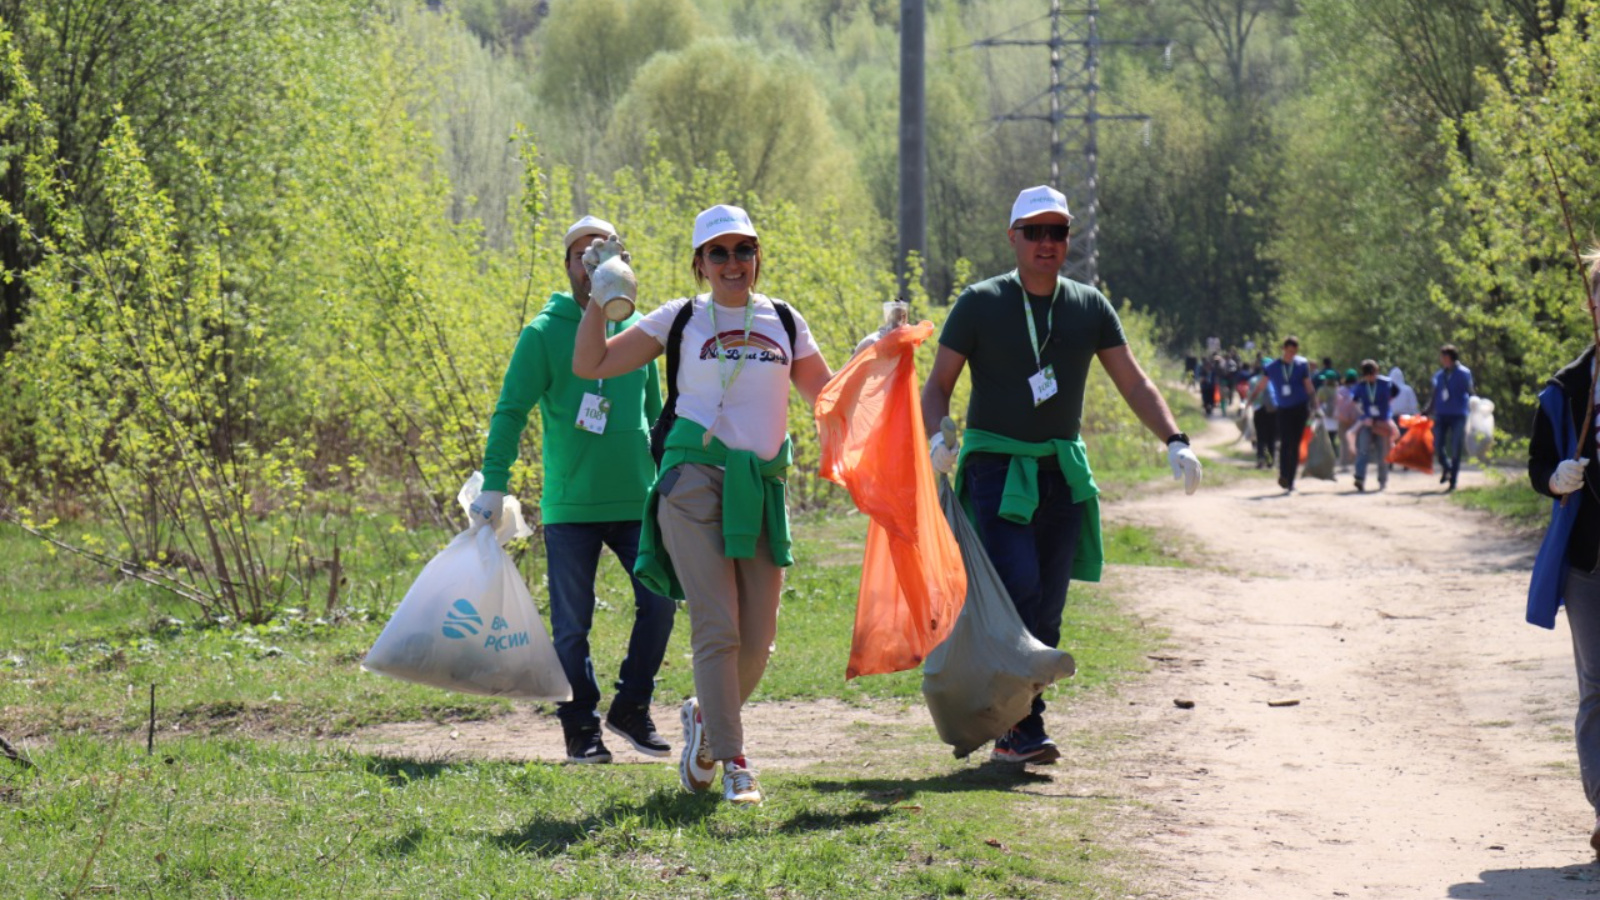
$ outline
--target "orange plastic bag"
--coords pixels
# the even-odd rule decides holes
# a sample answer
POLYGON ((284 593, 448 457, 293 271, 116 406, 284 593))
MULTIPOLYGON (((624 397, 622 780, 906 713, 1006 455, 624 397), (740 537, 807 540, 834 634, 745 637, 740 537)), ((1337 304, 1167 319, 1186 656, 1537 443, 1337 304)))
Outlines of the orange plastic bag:
POLYGON ((820 440, 822 476, 846 488, 859 509, 870 517, 847 678, 913 669, 947 637, 960 612, 966 592, 966 574, 959 549, 939 504, 917 392, 914 352, 933 332, 931 321, 896 329, 857 355, 825 385, 814 407, 820 440))
POLYGON ((1427 416, 1400 416, 1400 426, 1403 433, 1385 458, 1389 463, 1429 474, 1434 473, 1433 462, 1434 454, 1432 428, 1432 420, 1427 416))
POLYGON ((1310 441, 1314 432, 1310 426, 1306 426, 1303 431, 1299 445, 1298 462, 1301 466, 1305 464, 1308 457, 1310 441))

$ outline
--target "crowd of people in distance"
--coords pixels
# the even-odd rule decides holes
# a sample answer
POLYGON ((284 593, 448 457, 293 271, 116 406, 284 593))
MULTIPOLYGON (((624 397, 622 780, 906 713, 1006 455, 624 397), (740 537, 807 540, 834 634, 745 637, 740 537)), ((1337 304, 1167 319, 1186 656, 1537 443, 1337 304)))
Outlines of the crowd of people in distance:
POLYGON ((1369 469, 1375 469, 1377 491, 1386 489, 1389 473, 1388 452, 1400 435, 1402 419, 1423 415, 1431 419, 1435 460, 1445 489, 1455 491, 1475 387, 1470 369, 1461 363, 1458 348, 1448 343, 1439 348, 1439 367, 1430 380, 1426 404, 1397 365, 1382 375, 1376 361, 1365 359, 1356 367, 1340 370, 1329 356, 1317 361, 1300 355, 1297 337, 1285 338, 1280 357, 1253 362, 1234 351, 1213 353, 1208 359, 1187 358, 1185 378, 1198 389, 1205 414, 1233 415, 1254 446, 1257 469, 1279 468, 1279 486, 1292 492, 1300 459, 1299 443, 1306 424, 1320 422, 1335 455, 1339 472, 1352 470, 1357 491, 1365 491, 1369 469))

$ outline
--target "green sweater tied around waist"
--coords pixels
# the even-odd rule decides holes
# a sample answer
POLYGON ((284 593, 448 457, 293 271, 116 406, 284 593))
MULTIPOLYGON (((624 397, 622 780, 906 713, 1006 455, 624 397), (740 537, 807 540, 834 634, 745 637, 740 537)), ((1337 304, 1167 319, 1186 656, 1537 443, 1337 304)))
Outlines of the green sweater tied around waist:
POLYGON ((1001 518, 1020 524, 1031 522, 1040 500, 1038 476, 1040 458, 1055 456, 1070 491, 1073 502, 1086 504, 1071 576, 1075 580, 1100 582, 1104 564, 1104 550, 1099 507, 1099 491, 1089 464, 1086 446, 1081 438, 1069 440, 1059 439, 1041 442, 1025 442, 977 429, 967 429, 961 443, 954 489, 972 519, 972 509, 964 488, 964 476, 967 459, 973 453, 1003 454, 1011 457, 999 512, 1001 518))
POLYGON ((680 464, 693 463, 723 467, 725 473, 722 500, 722 528, 725 557, 732 559, 753 559, 763 524, 767 530, 770 550, 775 564, 783 568, 793 564, 786 506, 786 476, 792 461, 792 442, 788 437, 772 459, 761 459, 752 451, 731 449, 713 435, 708 445, 704 443, 705 427, 680 416, 668 434, 659 473, 647 496, 634 574, 651 590, 674 599, 684 599, 684 593, 661 537, 657 516, 660 498, 659 487, 662 477, 680 464))

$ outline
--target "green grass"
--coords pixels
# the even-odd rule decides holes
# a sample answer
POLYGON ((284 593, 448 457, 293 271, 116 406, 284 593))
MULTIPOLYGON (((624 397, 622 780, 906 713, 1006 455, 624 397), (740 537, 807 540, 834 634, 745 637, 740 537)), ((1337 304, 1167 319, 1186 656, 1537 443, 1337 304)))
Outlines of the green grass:
POLYGON ((1149 528, 1127 525, 1107 525, 1103 530, 1106 561, 1114 564, 1165 567, 1183 567, 1187 565, 1182 557, 1174 553, 1169 541, 1149 528))
POLYGON ((926 758, 906 771, 767 775, 763 780, 772 798, 759 809, 732 809, 713 794, 685 795, 669 766, 580 767, 387 759, 319 747, 220 738, 175 740, 151 758, 127 744, 69 737, 37 757, 43 775, 6 778, 0 868, 19 897, 54 897, 93 894, 171 897, 806 897, 855 898, 1106 896, 1124 893, 1105 871, 1115 852, 1092 840, 1094 818, 1111 814, 1109 799, 1038 795, 1050 777, 926 758), (1023 810, 1039 827, 1017 827, 1023 810))
MULTIPOLYGON (((1093 839, 1118 800, 1049 786, 1072 772, 1040 776, 953 760, 929 729, 897 737, 856 764, 763 775, 771 800, 759 810, 732 810, 711 797, 682 794, 671 766, 584 767, 387 757, 349 750, 326 738, 385 721, 489 719, 511 709, 510 702, 442 692, 360 672, 358 663, 398 601, 372 591, 366 606, 331 624, 308 610, 256 628, 201 625, 183 604, 141 585, 116 579, 77 559, 51 553, 15 528, 0 529, 0 733, 29 748, 38 772, 0 764, 0 873, 20 896, 286 897, 465 896, 596 897, 1094 897, 1126 894, 1116 875, 1127 863, 1093 839), (150 684, 157 685, 157 754, 143 755, 150 684)), ((865 517, 811 514, 795 519, 797 564, 785 589, 776 652, 755 701, 836 698, 855 703, 921 703, 918 671, 844 681, 865 517)), ((1050 690, 1053 718, 1069 722, 1076 699, 1136 673, 1157 637, 1119 612, 1113 596, 1097 585, 1072 587, 1061 642, 1078 660, 1079 676, 1050 690)), ((613 680, 631 622, 631 590, 609 555, 602 569, 593 639, 600 682, 613 680)), ((686 618, 680 616, 656 697, 671 703, 691 693, 686 618)), ((1162 563, 1152 534, 1113 526, 1110 559, 1131 564, 1162 563)), ((542 551, 523 553, 523 573, 542 607, 542 551)), ((1070 740, 1093 743, 1121 738, 1084 732, 1070 740)), ((410 569, 388 575, 404 588, 410 569)))
POLYGON ((1451 494, 1451 500, 1467 508, 1484 510, 1518 528, 1542 528, 1549 520, 1551 499, 1535 492, 1528 484, 1525 475, 1493 469, 1486 469, 1491 485, 1485 487, 1463 488, 1451 494))

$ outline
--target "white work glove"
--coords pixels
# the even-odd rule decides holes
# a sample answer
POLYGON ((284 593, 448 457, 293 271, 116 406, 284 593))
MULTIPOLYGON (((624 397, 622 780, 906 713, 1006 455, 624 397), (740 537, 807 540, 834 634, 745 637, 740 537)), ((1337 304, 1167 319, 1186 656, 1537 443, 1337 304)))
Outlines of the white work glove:
POLYGON ((868 334, 859 341, 852 352, 851 356, 852 358, 871 346, 881 339, 886 332, 881 329, 868 334))
POLYGON ((616 235, 610 235, 603 237, 594 237, 580 258, 587 274, 592 279, 594 273, 604 260, 602 256, 602 249, 614 249, 624 262, 631 264, 631 253, 626 250, 620 238, 616 235))
POLYGON ((1175 441, 1167 445, 1168 457, 1174 480, 1182 478, 1184 482, 1185 493, 1192 495, 1198 487, 1201 479, 1202 465, 1198 458, 1187 443, 1175 441))
POLYGON ((950 475, 954 473, 958 461, 959 441, 947 446, 942 432, 934 435, 930 443, 930 457, 933 469, 939 474, 950 475))
POLYGON ((501 520, 505 493, 500 491, 482 491, 469 507, 469 514, 471 521, 470 527, 474 529, 483 524, 487 524, 493 529, 497 529, 501 520))
POLYGON ((1561 461, 1549 479, 1549 487, 1554 494, 1563 496, 1578 491, 1583 487, 1587 460, 1568 460, 1561 461))

